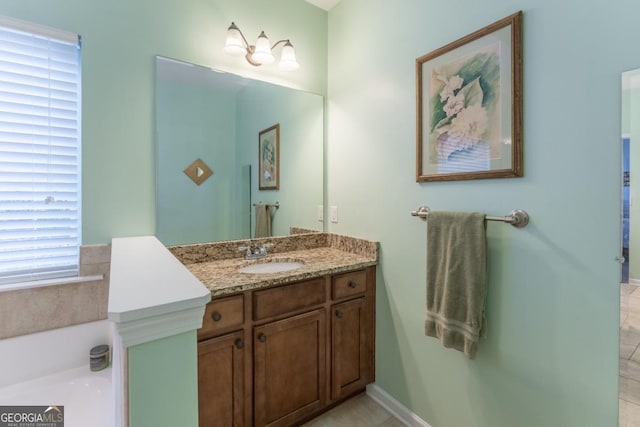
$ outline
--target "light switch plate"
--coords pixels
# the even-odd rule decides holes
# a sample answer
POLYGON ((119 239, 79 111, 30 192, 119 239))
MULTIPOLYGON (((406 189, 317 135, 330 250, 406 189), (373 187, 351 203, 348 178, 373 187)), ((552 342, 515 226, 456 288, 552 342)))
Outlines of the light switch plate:
POLYGON ((323 221, 324 219, 324 210, 323 205, 318 205, 317 208, 317 220, 319 221, 323 221))
POLYGON ((331 206, 330 209, 330 219, 332 223, 338 223, 338 207, 336 206, 331 206))

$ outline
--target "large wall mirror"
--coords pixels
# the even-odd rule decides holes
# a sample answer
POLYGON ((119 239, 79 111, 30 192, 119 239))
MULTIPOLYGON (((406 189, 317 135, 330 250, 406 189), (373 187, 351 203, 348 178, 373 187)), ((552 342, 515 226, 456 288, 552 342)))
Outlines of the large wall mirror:
POLYGON ((279 208, 271 207, 272 236, 289 234, 291 227, 322 231, 323 223, 318 220, 318 206, 323 205, 323 143, 324 101, 322 96, 214 70, 158 56, 156 61, 155 113, 156 133, 156 236, 166 245, 243 239, 255 236, 255 203, 279 204, 279 208), (259 137, 262 131, 279 124, 279 189, 259 190, 258 174, 259 137))

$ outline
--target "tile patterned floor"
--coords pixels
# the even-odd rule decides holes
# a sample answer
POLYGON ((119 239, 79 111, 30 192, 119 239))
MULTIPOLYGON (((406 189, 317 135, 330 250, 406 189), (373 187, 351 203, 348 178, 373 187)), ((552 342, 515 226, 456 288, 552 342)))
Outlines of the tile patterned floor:
POLYGON ((620 353, 619 386, 619 427, 640 427, 640 287, 626 284, 622 284, 620 290, 620 353))
POLYGON ((303 425, 303 427, 402 427, 405 425, 395 418, 383 408, 370 398, 364 394, 353 398, 338 406, 317 418, 303 425))

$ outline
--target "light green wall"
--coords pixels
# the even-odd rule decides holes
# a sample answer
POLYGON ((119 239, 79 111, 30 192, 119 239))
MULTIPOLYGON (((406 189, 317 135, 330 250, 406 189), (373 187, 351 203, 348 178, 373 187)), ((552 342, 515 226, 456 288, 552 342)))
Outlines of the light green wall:
MULTIPOLYGON (((272 235, 287 235, 291 226, 322 231, 322 223, 317 221, 317 206, 323 204, 323 101, 323 97, 312 93, 288 90, 269 85, 256 85, 244 89, 238 94, 236 122, 243 124, 237 128, 238 162, 242 164, 252 164, 251 193, 252 202, 280 202, 281 208, 273 212, 272 235), (258 190, 258 182, 257 145, 259 132, 276 124, 280 123, 280 190, 258 190)), ((255 216, 252 215, 252 236, 255 230, 255 216)))
POLYGON ((111 1, 83 0, 0 0, 0 14, 56 27, 81 34, 83 46, 82 60, 83 244, 108 243, 112 237, 153 234, 155 229, 154 115, 154 55, 161 55, 323 94, 326 90, 327 13, 301 0, 246 0, 242 1, 218 0, 115 0, 111 1), (280 38, 290 38, 295 48, 301 69, 293 73, 280 71, 277 66, 252 67, 243 58, 229 56, 223 50, 227 27, 233 19, 250 40, 255 40, 262 28, 274 42, 280 38))
POLYGON ((640 66, 640 59, 633 43, 640 35, 636 20, 640 5, 634 2, 577 1, 533 0, 462 0, 453 2, 344 0, 329 13, 328 204, 339 206, 340 222, 329 226, 332 231, 380 241, 382 250, 378 278, 376 383, 434 427, 600 427, 617 425, 618 330, 620 265, 614 259, 620 254, 620 72, 640 66), (415 58, 519 10, 524 10, 524 178, 428 183, 415 183, 415 58), (488 336, 480 342, 477 360, 467 361, 461 353, 443 348, 436 339, 424 337, 426 224, 408 214, 423 203, 436 210, 478 211, 504 216, 517 207, 529 211, 531 224, 520 230, 501 223, 488 223, 489 282, 487 308, 488 336))
POLYGON ((129 427, 147 427, 151 426, 166 427, 198 427, 197 360, 196 331, 193 331, 130 347, 128 351, 129 423, 129 427))

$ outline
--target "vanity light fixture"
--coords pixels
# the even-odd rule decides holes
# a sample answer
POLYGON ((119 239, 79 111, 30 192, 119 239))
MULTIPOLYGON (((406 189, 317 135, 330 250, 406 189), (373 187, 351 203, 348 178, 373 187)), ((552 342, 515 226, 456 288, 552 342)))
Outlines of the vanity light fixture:
POLYGON ((251 65, 258 66, 274 62, 274 57, 271 51, 280 44, 283 43, 281 58, 278 66, 285 71, 293 71, 298 69, 299 65, 296 59, 295 52, 289 39, 278 40, 272 47, 268 38, 262 30, 255 45, 249 45, 246 38, 233 21, 228 29, 224 50, 231 55, 244 55, 246 59, 251 65))

